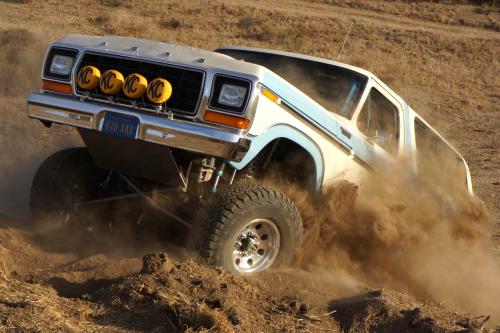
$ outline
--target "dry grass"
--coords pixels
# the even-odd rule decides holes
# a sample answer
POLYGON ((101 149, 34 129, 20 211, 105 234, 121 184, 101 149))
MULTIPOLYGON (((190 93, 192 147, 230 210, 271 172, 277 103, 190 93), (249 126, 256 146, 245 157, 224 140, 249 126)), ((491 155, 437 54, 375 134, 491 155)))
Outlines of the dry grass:
POLYGON ((373 15, 376 13, 383 15, 388 13, 404 17, 439 23, 464 25, 465 26, 485 28, 496 31, 500 31, 500 3, 496 0, 458 1, 404 1, 400 2, 377 0, 360 1, 352 0, 315 0, 318 2, 326 3, 335 6, 367 10, 367 15, 373 15), (470 4, 476 4, 472 7, 470 4))
MULTIPOLYGON (((25 159, 45 156, 59 144, 68 144, 68 138, 77 141, 66 126, 45 131, 38 122, 28 121, 24 113, 26 92, 37 89, 43 54, 49 42, 69 33, 80 33, 93 35, 113 34, 173 42, 208 49, 227 44, 261 47, 309 54, 336 60, 342 42, 350 23, 355 22, 341 60, 371 70, 394 88, 461 150, 470 163, 476 193, 485 199, 498 218, 500 214, 500 168, 498 131, 500 127, 498 106, 500 101, 499 62, 500 47, 498 34, 487 23, 498 23, 498 8, 425 2, 417 7, 414 2, 377 0, 360 2, 349 0, 332 4, 304 1, 297 7, 284 0, 277 0, 272 7, 264 7, 261 2, 159 1, 135 2, 124 0, 103 0, 91 2, 79 0, 65 2, 65 14, 55 17, 63 4, 54 2, 0 0, 0 94, 3 104, 0 108, 5 118, 0 135, 2 162, 3 169, 18 169, 25 164, 5 162, 15 157, 24 163, 38 164, 25 159)), ((94 320, 79 317, 99 313, 88 302, 79 299, 67 301, 53 295, 47 295, 28 306, 31 316, 22 318, 27 330, 39 329, 40 324, 63 332, 77 327, 82 331, 103 331, 104 327, 83 327, 94 320), (44 319, 44 323, 34 323, 33 317, 44 319), (49 303, 48 299, 57 299, 57 304, 49 303)), ((230 332, 227 319, 217 310, 194 306, 187 313, 205 322, 205 331, 230 332)), ((8 290, 0 288, 0 298, 8 300, 6 293, 27 298, 47 291, 37 284, 24 284, 32 289, 22 291, 16 283, 8 290)), ((4 173, 3 180, 12 179, 12 187, 19 188, 23 181, 29 189, 29 176, 12 171, 4 173)), ((21 308, 8 308, 8 314, 12 321, 20 317, 21 308)))
POLYGON ((240 19, 238 23, 239 28, 242 30, 242 36, 245 38, 254 39, 260 41, 271 41, 276 35, 276 29, 273 29, 271 23, 263 18, 259 17, 246 16, 240 19))
POLYGON ((0 0, 0 2, 10 3, 21 4, 26 4, 31 3, 31 0, 0 0))
POLYGON ((113 7, 130 7, 131 5, 129 0, 98 0, 98 3, 104 6, 113 7))
POLYGON ((183 22, 175 18, 171 18, 169 19, 162 20, 160 21, 160 25, 162 28, 171 29, 178 29, 186 27, 186 24, 183 22))
POLYGON ((109 15, 105 14, 104 14, 93 17, 91 17, 88 19, 91 24, 99 26, 105 28, 106 25, 109 24, 110 20, 111 19, 109 15))
MULTIPOLYGON (((59 5, 49 2, 40 7, 33 4, 4 4, 0 29, 20 28, 32 33, 42 29, 48 38, 54 39, 68 33, 113 34, 173 42, 211 50, 223 44, 261 47, 296 52, 336 59, 349 24, 354 24, 341 60, 371 70, 409 101, 411 106, 425 117, 452 141, 472 164, 473 178, 490 172, 473 164, 486 152, 477 149, 466 127, 474 126, 485 133, 477 138, 488 152, 498 150, 494 137, 499 91, 498 77, 500 46, 498 35, 490 29, 470 30, 466 26, 483 27, 490 22, 500 22, 498 7, 461 5, 452 6, 442 3, 425 2, 421 3, 373 0, 362 2, 348 1, 329 3, 324 1, 308 2, 299 7, 293 6, 283 0, 279 0, 270 8, 251 3, 229 2, 225 3, 190 1, 166 1, 155 0, 139 3, 122 0, 101 1, 89 3, 82 1, 66 2, 66 14, 58 19, 58 24, 54 26, 53 17, 59 5), (20 10, 25 6, 33 10, 20 10)), ((3 60, 1 64, 5 79, 0 84, 2 91, 13 91, 6 79, 18 78, 27 72, 38 72, 41 55, 32 51, 18 58, 19 69, 10 68, 3 60)), ((479 188, 479 195, 494 189, 485 179, 479 188)), ((491 197, 489 204, 500 211, 497 197, 491 197)), ((2 60, 7 57, 8 50, 0 50, 2 60)), ((492 165, 488 170, 500 169, 492 165)), ((26 91, 29 85, 21 83, 26 91)))

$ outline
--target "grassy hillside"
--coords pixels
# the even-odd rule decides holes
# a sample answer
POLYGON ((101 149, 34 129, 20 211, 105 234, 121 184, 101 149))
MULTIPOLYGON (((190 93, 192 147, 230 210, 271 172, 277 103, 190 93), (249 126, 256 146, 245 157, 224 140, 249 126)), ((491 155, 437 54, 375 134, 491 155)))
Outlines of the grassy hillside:
MULTIPOLYGON (((477 194, 485 200, 498 219, 500 218, 500 164, 499 143, 500 111, 498 107, 500 92, 499 68, 500 34, 496 30, 500 15, 498 6, 451 5, 445 1, 438 2, 322 1, 276 0, 271 7, 265 0, 246 3, 233 0, 213 1, 150 1, 142 3, 125 0, 100 0, 89 3, 85 1, 2 1, 0 15, 0 92, 21 103, 28 89, 37 89, 41 58, 48 42, 70 33, 98 35, 114 34, 174 42, 212 50, 221 45, 240 45, 262 47, 303 53, 333 59, 337 58, 341 44, 351 23, 353 27, 344 51, 340 60, 372 71, 392 87, 461 151, 470 165, 477 194)), ((8 129, 2 134, 8 136, 8 129)))

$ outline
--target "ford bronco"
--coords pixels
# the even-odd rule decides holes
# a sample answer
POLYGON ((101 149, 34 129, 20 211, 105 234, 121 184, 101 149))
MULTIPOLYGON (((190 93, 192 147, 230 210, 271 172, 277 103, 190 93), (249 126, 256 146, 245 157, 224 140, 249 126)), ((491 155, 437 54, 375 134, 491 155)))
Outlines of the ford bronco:
MULTIPOLYGON (((64 149, 47 158, 39 168, 32 183, 31 206, 33 219, 51 218, 54 223, 71 223, 88 226, 91 220, 109 223, 117 212, 130 206, 127 201, 134 197, 161 212, 166 219, 177 222, 197 234, 197 247, 209 263, 240 274, 252 274, 289 260, 302 239, 301 213, 285 194, 261 181, 272 170, 277 170, 286 180, 313 192, 320 191, 337 179, 344 179, 360 184, 364 174, 403 157, 414 172, 440 148, 456 163, 438 171, 442 174, 457 171, 459 181, 465 190, 472 192, 471 181, 467 165, 461 156, 393 91, 368 71, 333 61, 299 54, 244 47, 222 47, 213 52, 171 44, 130 38, 70 35, 52 44, 48 50, 42 70, 42 90, 28 95, 28 115, 49 127, 54 123, 76 127, 86 147, 64 149), (164 203, 157 197, 167 197, 186 208, 180 210, 164 203)), ((141 220, 142 209, 129 209, 124 216, 141 220)))

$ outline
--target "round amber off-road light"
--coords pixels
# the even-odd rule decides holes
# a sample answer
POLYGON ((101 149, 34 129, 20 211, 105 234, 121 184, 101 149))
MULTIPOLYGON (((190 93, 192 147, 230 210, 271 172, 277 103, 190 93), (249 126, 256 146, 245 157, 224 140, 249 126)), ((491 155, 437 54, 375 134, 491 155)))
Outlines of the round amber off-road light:
POLYGON ((77 83, 79 87, 86 90, 90 90, 95 88, 99 83, 100 77, 101 77, 101 73, 99 69, 93 66, 89 65, 82 67, 78 73, 77 78, 77 83))
POLYGON ((112 94, 116 94, 122 89, 124 82, 124 78, 122 74, 115 70, 111 69, 104 72, 101 77, 99 83, 100 88, 103 93, 111 95, 112 94))
POLYGON ((148 83, 146 78, 141 75, 136 73, 132 73, 126 77, 123 87, 123 91, 126 96, 133 99, 137 99, 143 95, 147 88, 148 83))
POLYGON ((172 93, 172 87, 170 83, 166 80, 162 78, 157 78, 152 81, 149 84, 146 92, 148 99, 152 102, 157 104, 161 104, 167 101, 171 97, 172 93))

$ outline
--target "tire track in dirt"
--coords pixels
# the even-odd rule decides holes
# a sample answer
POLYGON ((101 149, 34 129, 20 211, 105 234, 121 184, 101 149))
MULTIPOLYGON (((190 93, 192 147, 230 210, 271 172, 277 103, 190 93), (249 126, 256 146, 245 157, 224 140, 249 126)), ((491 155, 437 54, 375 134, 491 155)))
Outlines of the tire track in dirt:
POLYGON ((379 26, 409 31, 421 29, 427 31, 443 34, 450 36, 496 40, 500 40, 500 33, 486 29, 451 24, 451 25, 397 16, 390 14, 379 13, 364 9, 358 9, 342 7, 332 4, 310 3, 305 4, 304 2, 299 0, 285 1, 281 0, 275 1, 272 9, 270 9, 268 1, 260 0, 243 4, 235 0, 224 0, 220 2, 236 6, 240 5, 246 7, 252 6, 252 7, 263 10, 271 10, 281 12, 287 15, 307 16, 317 18, 349 17, 379 26))

